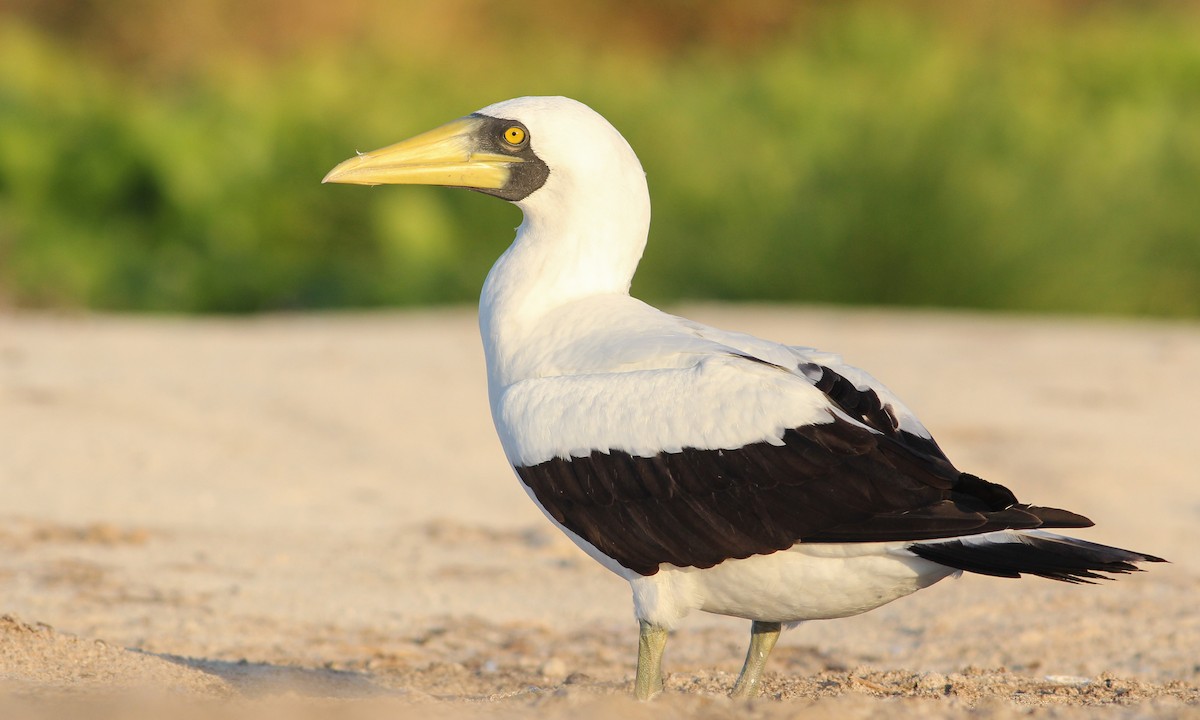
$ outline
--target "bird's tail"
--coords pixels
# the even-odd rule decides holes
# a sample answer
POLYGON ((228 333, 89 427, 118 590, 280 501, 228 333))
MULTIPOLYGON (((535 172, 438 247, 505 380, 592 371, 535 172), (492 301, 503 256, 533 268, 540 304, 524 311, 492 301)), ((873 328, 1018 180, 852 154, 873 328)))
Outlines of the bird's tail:
POLYGON ((1072 583, 1090 583, 1098 579, 1110 579, 1098 573, 1121 574, 1139 571, 1136 562, 1165 562, 1163 558, 1036 530, 1010 530, 949 539, 914 543, 908 548, 919 557, 947 566, 970 572, 1001 577, 1019 577, 1024 573, 1072 583))

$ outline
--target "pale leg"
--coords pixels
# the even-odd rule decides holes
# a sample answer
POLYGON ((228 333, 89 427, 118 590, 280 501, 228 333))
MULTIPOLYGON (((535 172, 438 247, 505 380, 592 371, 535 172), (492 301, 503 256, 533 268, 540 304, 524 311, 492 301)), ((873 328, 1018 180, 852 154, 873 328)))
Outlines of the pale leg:
POLYGON ((638 700, 647 700, 661 693, 663 689, 662 662, 668 631, 664 628, 652 625, 644 621, 640 621, 639 651, 635 687, 635 694, 638 700))
POLYGON ((735 698, 757 697, 760 691, 761 675, 767 659, 781 632, 781 623, 753 621, 751 631, 751 641, 743 668, 730 695, 735 698))

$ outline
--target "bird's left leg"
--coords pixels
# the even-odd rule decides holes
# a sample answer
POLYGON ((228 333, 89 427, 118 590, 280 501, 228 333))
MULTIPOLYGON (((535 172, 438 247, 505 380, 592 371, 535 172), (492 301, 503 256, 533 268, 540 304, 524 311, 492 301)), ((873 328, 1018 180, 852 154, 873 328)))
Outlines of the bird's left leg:
POLYGON ((661 663, 669 630, 640 620, 639 650, 635 684, 635 694, 638 700, 649 700, 663 691, 663 680, 661 663))
POLYGON ((781 632, 781 623, 752 621, 751 640, 744 665, 730 696, 736 698, 756 697, 760 693, 761 675, 767 659, 781 632))

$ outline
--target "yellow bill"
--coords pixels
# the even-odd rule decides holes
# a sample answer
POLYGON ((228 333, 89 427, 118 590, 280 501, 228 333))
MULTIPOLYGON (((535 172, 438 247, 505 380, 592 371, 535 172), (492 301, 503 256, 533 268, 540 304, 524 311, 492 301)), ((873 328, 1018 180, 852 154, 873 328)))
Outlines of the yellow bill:
POLYGON ((465 117, 399 143, 374 151, 360 154, 339 164, 326 175, 322 182, 368 185, 391 184, 437 185, 499 190, 508 183, 512 166, 524 160, 518 156, 482 151, 478 133, 485 123, 480 117, 465 117))

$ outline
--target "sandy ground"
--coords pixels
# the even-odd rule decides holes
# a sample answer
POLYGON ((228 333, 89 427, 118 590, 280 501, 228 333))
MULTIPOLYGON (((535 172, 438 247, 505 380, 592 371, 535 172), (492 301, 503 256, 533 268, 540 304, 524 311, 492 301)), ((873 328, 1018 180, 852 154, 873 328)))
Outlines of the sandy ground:
POLYGON ((973 577, 949 581, 858 618, 809 623, 786 633, 771 660, 764 699, 738 704, 723 697, 744 655, 747 622, 701 615, 690 617, 667 645, 668 693, 653 704, 628 699, 637 642, 627 585, 586 558, 539 516, 506 466, 491 428, 473 312, 466 310, 397 314, 206 320, 164 318, 0 316, 0 707, 8 718, 87 710, 89 717, 209 717, 795 717, 1089 717, 1200 716, 1200 325, 1016 318, 981 315, 704 306, 680 309, 696 319, 785 341, 839 350, 883 379, 916 409, 960 467, 1009 485, 1025 500, 1075 509, 1098 521, 1081 536, 1165 556, 1174 562, 1097 587, 973 577))

